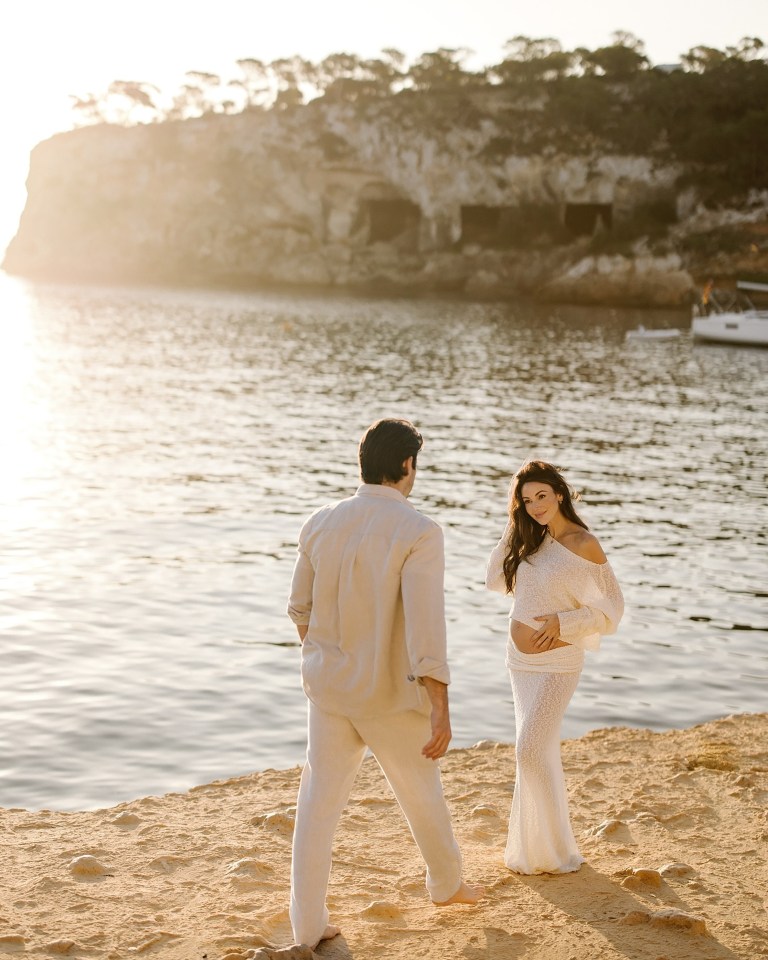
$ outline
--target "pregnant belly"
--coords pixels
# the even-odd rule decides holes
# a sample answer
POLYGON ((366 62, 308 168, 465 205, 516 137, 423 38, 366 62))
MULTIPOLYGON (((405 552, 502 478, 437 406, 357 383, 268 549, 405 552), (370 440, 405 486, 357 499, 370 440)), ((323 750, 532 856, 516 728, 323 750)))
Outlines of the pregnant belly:
MULTIPOLYGON (((515 620, 510 620, 510 635, 516 647, 520 652, 528 654, 534 654, 546 652, 543 649, 535 647, 532 642, 533 638, 537 632, 537 628, 533 628, 526 624, 515 620)), ((566 642, 559 640, 547 649, 553 649, 568 646, 566 642)))

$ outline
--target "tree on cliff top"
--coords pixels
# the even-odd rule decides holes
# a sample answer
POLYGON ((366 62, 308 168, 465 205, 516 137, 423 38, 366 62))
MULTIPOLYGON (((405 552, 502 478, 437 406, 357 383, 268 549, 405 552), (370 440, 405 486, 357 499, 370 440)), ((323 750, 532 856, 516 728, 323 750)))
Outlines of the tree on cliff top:
POLYGON ((581 61, 581 70, 586 75, 598 74, 608 80, 627 81, 650 66, 649 61, 644 52, 644 43, 632 34, 625 31, 617 31, 612 35, 613 43, 609 46, 599 48, 595 51, 581 50, 577 51, 581 61))
POLYGON ((381 57, 365 60, 350 54, 335 54, 325 58, 316 69, 313 79, 317 90, 329 100, 341 100, 352 102, 363 99, 388 97, 401 88, 405 74, 404 68, 405 55, 392 47, 381 51, 381 57))
POLYGON ((73 103, 72 108, 76 118, 82 123, 110 123, 122 125, 130 125, 156 120, 158 112, 157 98, 161 91, 155 86, 144 82, 116 80, 111 82, 105 93, 99 97, 89 94, 84 97, 72 96, 73 103))
POLYGON ((560 42, 552 38, 544 38, 534 39, 523 36, 516 36, 505 44, 504 51, 506 55, 502 62, 490 68, 489 73, 491 78, 503 84, 518 84, 533 85, 557 79, 569 74, 573 69, 576 57, 574 53, 563 51, 560 42))
POLYGON ((243 108, 266 107, 271 99, 271 91, 268 68, 264 62, 255 58, 245 58, 237 61, 237 65, 241 71, 242 75, 229 81, 230 86, 243 92, 245 99, 243 108))
POLYGON ((447 48, 439 48, 438 50, 422 54, 411 66, 406 75, 413 89, 418 90, 440 90, 461 88, 484 79, 483 74, 478 74, 465 70, 464 63, 473 51, 466 48, 451 49, 447 48))
POLYGON ((317 65, 295 56, 266 63, 251 57, 236 62, 242 75, 223 85, 217 76, 193 70, 168 106, 163 104, 157 88, 140 82, 115 81, 103 95, 73 98, 79 122, 130 123, 186 118, 239 109, 290 109, 317 97, 354 104, 362 117, 374 100, 390 111, 390 119, 439 134, 458 126, 479 129, 485 119, 497 129, 492 142, 479 145, 486 157, 540 153, 585 153, 608 152, 654 156, 664 161, 676 160, 688 166, 687 176, 711 201, 754 188, 768 188, 768 68, 761 39, 747 36, 736 46, 722 50, 699 45, 682 55, 680 70, 651 69, 642 41, 628 32, 614 32, 610 46, 566 51, 556 39, 516 36, 506 43, 502 62, 475 72, 466 68, 470 50, 442 48, 424 53, 408 67, 401 52, 389 49, 370 61, 348 53, 331 54, 317 65))

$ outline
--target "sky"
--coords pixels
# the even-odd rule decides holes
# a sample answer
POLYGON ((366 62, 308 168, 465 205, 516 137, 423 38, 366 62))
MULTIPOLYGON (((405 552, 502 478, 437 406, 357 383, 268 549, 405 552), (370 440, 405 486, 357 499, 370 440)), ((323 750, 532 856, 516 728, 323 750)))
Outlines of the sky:
POLYGON ((166 89, 176 89, 189 69, 234 76, 236 60, 251 57, 268 61, 297 54, 316 63, 330 53, 348 52, 371 58, 389 46, 404 52, 409 60, 438 47, 469 48, 475 55, 467 62, 472 68, 501 61, 505 41, 517 35, 558 38, 566 49, 607 45, 614 30, 630 31, 645 42, 647 55, 654 64, 679 62, 680 54, 699 44, 721 48, 735 44, 744 36, 759 36, 768 43, 768 0, 549 0, 545 4, 524 0, 226 0, 133 0, 117 4, 111 0, 17 0, 0 11, 0 114, 3 134, 0 155, 0 253, 14 232, 24 201, 29 152, 35 143, 71 125, 69 94, 102 93, 114 79, 147 81, 166 89))

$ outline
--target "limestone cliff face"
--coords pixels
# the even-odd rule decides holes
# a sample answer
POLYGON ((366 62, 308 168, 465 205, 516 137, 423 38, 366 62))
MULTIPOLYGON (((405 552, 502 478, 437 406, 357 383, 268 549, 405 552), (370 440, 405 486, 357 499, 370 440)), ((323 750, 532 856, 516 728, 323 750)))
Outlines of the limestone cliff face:
POLYGON ((491 149, 499 131, 491 117, 479 124, 423 125, 381 103, 362 114, 358 107, 318 102, 288 112, 256 112, 129 128, 98 126, 61 134, 37 146, 32 154, 26 208, 4 265, 7 271, 40 278, 104 282, 163 281, 249 285, 267 284, 446 292, 492 297, 524 293, 579 300, 582 287, 587 301, 682 304, 691 296, 692 281, 680 257, 644 257, 641 264, 590 257, 587 248, 595 231, 609 231, 645 213, 662 209, 675 218, 682 202, 674 188, 680 170, 640 156, 510 156, 491 149))

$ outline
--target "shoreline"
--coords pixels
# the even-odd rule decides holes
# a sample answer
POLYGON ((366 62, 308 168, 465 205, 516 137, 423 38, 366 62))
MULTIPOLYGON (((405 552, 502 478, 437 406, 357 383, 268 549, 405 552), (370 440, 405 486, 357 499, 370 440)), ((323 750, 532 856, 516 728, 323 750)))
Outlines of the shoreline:
MULTIPOLYGON (((536 960, 650 960, 705 957, 709 960, 768 957, 768 864, 768 713, 731 716, 682 730, 657 731, 611 726, 562 743, 574 831, 587 862, 575 875, 522 877, 507 871, 502 859, 514 772, 514 746, 487 741, 450 752, 442 763, 444 787, 464 857, 466 880, 486 885, 487 899, 477 907, 433 908, 425 894, 422 862, 375 760, 365 761, 337 831, 328 901, 332 921, 342 928, 342 936, 321 945, 316 954, 329 960, 452 956, 536 960)), ((103 809, 76 813, 0 809, 7 867, 0 885, 0 954, 35 954, 113 960, 149 956, 172 960, 242 960, 291 943, 287 911, 293 812, 300 767, 251 774, 157 797, 146 797, 103 809)))
POLYGON ((285 281, 262 280, 244 275, 230 275, 219 278, 211 277, 201 281, 186 274, 132 275, 94 275, 87 272, 82 273, 9 269, 0 262, 0 272, 12 279, 33 284, 113 290, 173 290, 217 294, 276 296, 299 299, 323 299, 399 301, 450 302, 469 304, 509 304, 524 303, 542 307, 569 307, 605 310, 635 310, 657 314, 674 313, 689 321, 692 304, 697 300, 693 293, 685 302, 660 302, 652 296, 653 284, 648 284, 648 293, 639 295, 595 297, 591 295, 581 297, 570 290, 562 295, 551 292, 545 296, 519 287, 492 287, 468 291, 449 286, 418 286, 388 282, 377 282, 343 285, 328 283, 293 283, 285 281))

